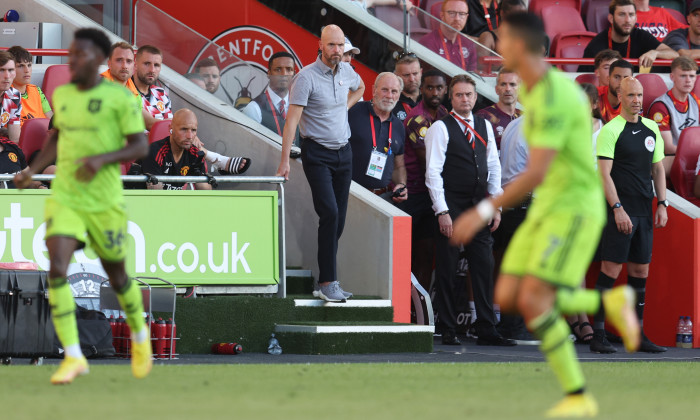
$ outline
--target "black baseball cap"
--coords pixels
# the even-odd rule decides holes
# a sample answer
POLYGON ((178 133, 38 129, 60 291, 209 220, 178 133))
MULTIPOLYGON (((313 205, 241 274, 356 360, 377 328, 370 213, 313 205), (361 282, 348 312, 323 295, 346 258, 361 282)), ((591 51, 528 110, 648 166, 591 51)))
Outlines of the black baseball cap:
POLYGON ((699 9, 700 9, 700 0, 694 0, 691 4, 690 9, 689 7, 688 15, 692 13, 694 10, 699 9))

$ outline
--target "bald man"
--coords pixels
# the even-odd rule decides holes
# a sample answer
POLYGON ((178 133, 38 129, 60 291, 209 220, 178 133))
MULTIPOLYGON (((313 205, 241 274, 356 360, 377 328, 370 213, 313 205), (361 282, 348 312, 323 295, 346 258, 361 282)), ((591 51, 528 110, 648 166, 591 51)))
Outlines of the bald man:
POLYGON ((365 87, 360 77, 348 63, 342 62, 345 40, 344 32, 336 25, 328 25, 323 29, 318 47, 321 53, 315 62, 303 68, 293 79, 290 90, 290 104, 284 129, 281 161, 276 175, 289 179, 290 171, 289 161, 291 148, 298 125, 300 134, 302 165, 311 190, 315 211, 319 217, 318 242, 319 289, 316 296, 330 302, 343 302, 353 294, 343 291, 338 281, 336 258, 339 239, 343 231, 352 176, 352 150, 348 141, 350 134, 347 110, 361 99, 365 87))
MULTIPOLYGON (((621 106, 621 113, 602 128, 597 141, 597 151, 599 166, 603 179, 606 198, 608 203, 608 222, 603 231, 601 242, 601 271, 595 287, 600 290, 610 289, 621 272, 623 263, 627 263, 629 286, 636 290, 637 298, 636 312, 642 329, 642 339, 639 351, 655 353, 666 351, 666 349, 651 342, 643 333, 643 315, 645 300, 645 286, 652 254, 653 229, 664 227, 667 222, 666 178, 662 161, 664 157, 664 143, 656 123, 652 120, 640 116, 643 100, 643 88, 640 82, 631 76, 622 81, 618 95, 621 106), (655 216, 653 206, 654 190, 658 199, 655 216)), ((594 319, 594 336, 590 345, 591 351, 599 353, 611 353, 617 350, 605 339, 604 314, 598 313, 594 319)))

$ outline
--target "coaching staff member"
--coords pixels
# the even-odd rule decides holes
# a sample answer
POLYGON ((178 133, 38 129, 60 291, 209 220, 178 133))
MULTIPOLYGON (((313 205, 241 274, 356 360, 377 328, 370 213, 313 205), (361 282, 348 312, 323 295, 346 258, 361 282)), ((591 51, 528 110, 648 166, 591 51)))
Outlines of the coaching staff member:
MULTIPOLYGON (((599 166, 603 179, 606 198, 609 205, 608 222, 603 231, 601 242, 601 271, 595 287, 600 290, 610 289, 621 272, 622 264, 627 263, 629 286, 635 289, 637 296, 636 313, 642 326, 645 297, 645 287, 652 255, 653 224, 659 229, 667 224, 666 178, 662 161, 664 157, 664 143, 656 123, 652 120, 638 116, 642 106, 643 87, 637 79, 629 77, 622 80, 619 97, 621 104, 621 113, 602 128, 597 140, 597 151, 599 166), (653 199, 652 177, 658 200, 657 210, 654 218, 652 205, 653 199)), ((605 338, 604 318, 599 312, 594 319, 594 335, 590 345, 591 352, 610 353, 617 351, 605 338)), ((667 350, 653 343, 643 334, 639 351, 657 353, 667 350)))
POLYGON ((341 62, 345 41, 344 33, 337 25, 328 25, 322 31, 319 47, 322 52, 315 62, 303 68, 294 78, 290 90, 290 105, 284 130, 281 161, 276 175, 288 178, 290 170, 289 157, 297 126, 300 130, 302 165, 310 187, 315 210, 319 217, 318 239, 319 295, 324 300, 334 302, 345 302, 346 295, 337 281, 336 258, 338 244, 344 225, 352 173, 352 152, 348 139, 350 135, 347 110, 361 99, 365 87, 360 77, 348 63, 341 62))
MULTIPOLYGON (((454 283, 460 248, 448 244, 452 233, 452 221, 465 210, 474 206, 487 196, 501 194, 501 170, 492 126, 489 122, 473 114, 472 110, 477 98, 475 81, 467 75, 457 75, 452 79, 449 90, 453 111, 447 116, 436 122, 428 129, 425 140, 426 146, 426 180, 435 213, 438 217, 439 231, 436 241, 436 279, 437 289, 436 304, 443 329, 442 344, 460 345, 455 333, 457 323, 455 305, 454 283)), ((476 330, 478 336, 477 345, 515 345, 515 341, 503 338, 495 329, 496 320, 493 308, 494 285, 493 280, 494 259, 492 250, 493 240, 488 226, 478 232, 472 242, 464 246, 472 279, 472 288, 477 315, 476 330)), ((500 222, 500 212, 496 211, 491 230, 495 230, 500 222)))

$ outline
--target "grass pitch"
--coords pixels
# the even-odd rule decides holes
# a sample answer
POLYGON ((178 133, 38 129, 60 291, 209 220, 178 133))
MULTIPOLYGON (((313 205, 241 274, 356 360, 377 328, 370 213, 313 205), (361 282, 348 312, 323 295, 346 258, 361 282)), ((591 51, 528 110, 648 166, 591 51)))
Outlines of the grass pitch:
MULTIPOLYGON (((554 377, 544 363, 511 363, 403 364, 187 365, 156 365, 151 375, 144 380, 132 379, 128 365, 92 365, 90 374, 79 378, 70 386, 51 386, 48 379, 56 366, 0 366, 0 420, 44 419, 58 420, 97 419, 205 419, 218 418, 241 419, 497 419, 540 419, 545 411, 562 397, 554 377)), ((587 363, 583 365, 590 389, 598 400, 601 410, 599 418, 621 420, 696 418, 700 401, 700 364, 689 362, 629 362, 625 363, 587 363)))

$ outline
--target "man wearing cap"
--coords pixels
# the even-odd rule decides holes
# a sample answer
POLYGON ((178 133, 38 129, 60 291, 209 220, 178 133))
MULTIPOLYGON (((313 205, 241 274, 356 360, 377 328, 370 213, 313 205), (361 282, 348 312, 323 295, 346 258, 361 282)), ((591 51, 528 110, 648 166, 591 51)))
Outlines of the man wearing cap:
POLYGON ((394 73, 402 79, 403 83, 403 89, 397 103, 392 112, 400 121, 404 122, 411 111, 418 103, 420 94, 422 71, 419 60, 414 53, 406 52, 399 53, 395 67, 394 73))
POLYGON ((687 20, 689 24, 689 28, 678 29, 671 31, 662 42, 679 53, 680 56, 686 56, 695 60, 700 59, 700 0, 694 0, 691 5, 687 16, 687 20))
POLYGON ((360 54, 360 49, 353 46, 349 39, 345 36, 344 52, 341 61, 351 64, 352 60, 354 56, 360 54))

